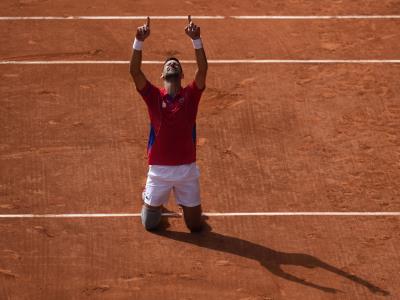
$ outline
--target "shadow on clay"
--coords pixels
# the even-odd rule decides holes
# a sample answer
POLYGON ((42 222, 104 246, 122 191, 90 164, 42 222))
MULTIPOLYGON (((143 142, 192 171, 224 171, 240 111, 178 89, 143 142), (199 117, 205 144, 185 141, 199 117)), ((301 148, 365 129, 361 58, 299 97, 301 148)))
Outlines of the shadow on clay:
POLYGON ((390 293, 355 275, 348 273, 317 258, 311 255, 300 253, 291 253, 278 251, 255 243, 234 237, 220 234, 212 231, 211 226, 204 221, 204 229, 198 233, 181 232, 166 230, 169 226, 168 217, 164 217, 158 230, 152 233, 178 241, 195 245, 201 247, 232 254, 258 261, 267 270, 277 276, 293 282, 329 293, 337 293, 342 291, 337 289, 317 284, 298 277, 286 272, 282 268, 283 265, 288 265, 299 266, 307 268, 320 268, 343 277, 367 288, 374 294, 386 296, 391 294, 390 293))

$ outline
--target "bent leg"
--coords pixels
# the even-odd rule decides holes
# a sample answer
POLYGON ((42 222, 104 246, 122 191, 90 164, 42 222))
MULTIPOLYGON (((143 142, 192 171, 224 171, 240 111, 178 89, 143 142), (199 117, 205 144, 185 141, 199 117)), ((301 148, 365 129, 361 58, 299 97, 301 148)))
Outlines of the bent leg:
POLYGON ((163 205, 167 203, 170 192, 172 188, 171 183, 151 174, 149 174, 147 180, 145 188, 142 194, 143 206, 142 205, 141 215, 142 223, 146 230, 152 230, 157 228, 161 220, 162 213, 162 209, 163 205))
POLYGON ((201 231, 203 226, 202 217, 202 210, 201 205, 199 205, 192 207, 185 206, 181 205, 183 209, 184 220, 186 225, 191 232, 197 232, 201 231))
POLYGON ((160 223, 162 214, 161 209, 162 206, 154 207, 156 206, 151 206, 145 203, 142 205, 141 216, 142 223, 146 230, 153 230, 157 228, 160 223))
POLYGON ((177 203, 182 207, 183 211, 184 218, 186 225, 191 232, 197 232, 201 230, 202 220, 202 210, 201 206, 199 185, 198 178, 193 180, 185 181, 179 183, 175 185, 173 189, 176 197, 177 203))

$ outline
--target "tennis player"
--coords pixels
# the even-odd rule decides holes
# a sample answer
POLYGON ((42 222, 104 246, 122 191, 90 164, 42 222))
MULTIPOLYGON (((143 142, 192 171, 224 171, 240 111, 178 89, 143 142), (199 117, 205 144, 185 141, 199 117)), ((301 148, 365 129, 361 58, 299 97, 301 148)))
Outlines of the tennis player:
POLYGON ((133 52, 130 64, 130 72, 137 89, 147 106, 150 120, 150 132, 147 146, 148 162, 149 166, 147 176, 146 186, 142 194, 143 204, 141 212, 142 223, 147 230, 152 230, 157 228, 161 220, 162 206, 167 203, 171 190, 173 190, 177 204, 182 207, 186 225, 191 232, 200 231, 202 226, 201 213, 202 215, 199 181, 200 172, 196 162, 196 118, 199 101, 204 90, 208 65, 200 34, 200 28, 192 22, 191 17, 188 15, 188 23, 185 28, 185 32, 191 40, 194 48, 197 65, 195 76, 184 88, 181 84, 184 74, 179 60, 174 57, 168 57, 164 62, 162 72, 163 88, 158 88, 147 79, 141 69, 143 43, 150 36, 150 20, 148 16, 146 24, 137 28, 136 35, 133 45, 133 52))

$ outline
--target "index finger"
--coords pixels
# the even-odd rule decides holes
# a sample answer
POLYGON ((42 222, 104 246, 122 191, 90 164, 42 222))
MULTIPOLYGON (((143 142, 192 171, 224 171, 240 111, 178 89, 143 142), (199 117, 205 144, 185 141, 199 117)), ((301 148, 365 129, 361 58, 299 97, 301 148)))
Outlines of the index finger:
POLYGON ((149 27, 150 25, 150 17, 149 16, 147 17, 146 26, 149 27))
POLYGON ((191 15, 188 15, 188 23, 191 23, 192 22, 191 17, 191 15))

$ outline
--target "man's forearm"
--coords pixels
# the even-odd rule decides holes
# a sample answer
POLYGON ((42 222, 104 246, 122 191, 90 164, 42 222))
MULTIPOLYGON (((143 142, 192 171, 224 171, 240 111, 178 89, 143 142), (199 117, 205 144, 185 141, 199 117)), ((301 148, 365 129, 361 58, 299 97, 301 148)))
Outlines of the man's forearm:
POLYGON ((204 89, 205 85, 206 75, 208 67, 207 59, 205 53, 200 35, 200 28, 192 22, 190 14, 188 17, 188 24, 185 28, 186 33, 192 40, 193 46, 195 49, 195 53, 198 70, 197 68, 195 76, 195 81, 197 85, 200 89, 204 89))
POLYGON ((147 21, 145 25, 137 28, 136 36, 133 45, 133 51, 130 63, 130 73, 135 83, 137 90, 141 90, 145 87, 147 80, 143 73, 141 69, 142 57, 142 49, 144 41, 150 34, 150 19, 151 18, 147 17, 147 21))
POLYGON ((143 51, 134 49, 133 51, 131 60, 130 65, 130 73, 138 90, 142 90, 145 87, 147 79, 141 69, 142 56, 142 52, 143 51))
POLYGON ((208 65, 208 64, 204 48, 198 48, 200 49, 195 49, 195 53, 198 70, 196 71, 198 72, 205 75, 207 73, 208 65))
POLYGON ((201 42, 201 39, 196 40, 198 41, 194 40, 193 42, 195 49, 195 54, 197 65, 197 69, 195 75, 195 81, 197 85, 200 89, 204 89, 205 87, 206 78, 208 66, 208 64, 206 56, 205 51, 201 42))
POLYGON ((142 51, 136 50, 134 48, 132 55, 130 63, 130 72, 132 76, 133 78, 143 72, 141 70, 142 55, 142 51))

